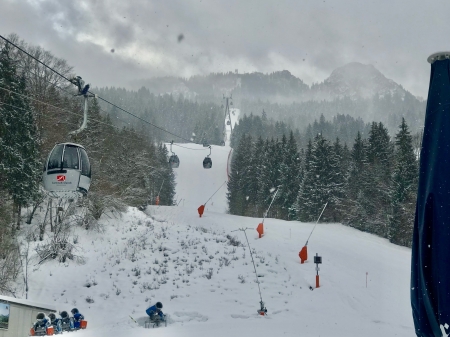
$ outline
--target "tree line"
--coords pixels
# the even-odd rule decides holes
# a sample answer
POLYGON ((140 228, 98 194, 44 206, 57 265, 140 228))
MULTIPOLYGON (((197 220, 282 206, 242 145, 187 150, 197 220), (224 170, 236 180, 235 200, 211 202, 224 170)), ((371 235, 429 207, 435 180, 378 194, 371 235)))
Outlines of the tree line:
POLYGON ((300 149, 293 131, 276 139, 265 139, 261 136, 243 135, 233 153, 228 191, 229 212, 232 214, 259 217, 266 211, 277 189, 279 189, 268 216, 288 220, 298 220, 308 222, 316 221, 325 204, 328 203, 320 221, 327 222, 339 222, 367 232, 376 234, 400 245, 411 247, 418 176, 418 161, 411 134, 404 118, 394 139, 390 138, 387 128, 380 122, 372 122, 367 137, 363 137, 359 130, 350 148, 338 138, 333 141, 328 140, 323 133, 317 133, 314 138, 309 140, 305 148, 300 149))
MULTIPOLYGON (((168 164, 168 150, 152 133, 127 126, 115 126, 110 115, 102 110, 96 98, 89 98, 88 128, 75 136, 69 136, 69 132, 78 129, 83 118, 83 101, 70 84, 25 54, 4 42, 0 47, 0 293, 14 293, 15 281, 21 270, 20 264, 23 246, 21 239, 43 241, 41 247, 50 247, 51 238, 62 237, 68 244, 67 231, 62 234, 61 229, 70 230, 67 226, 56 227, 46 221, 50 203, 42 184, 42 169, 50 151, 56 143, 71 142, 81 144, 86 148, 92 167, 92 183, 88 196, 79 200, 78 205, 83 208, 82 216, 76 224, 88 229, 94 226, 102 215, 112 210, 123 210, 126 205, 140 206, 154 203, 156 197, 159 193, 160 205, 174 205, 175 181, 172 169, 168 164), (31 220, 37 208, 48 209, 43 223, 37 224, 31 220)), ((71 77, 72 68, 64 61, 39 47, 30 46, 12 34, 9 39, 35 57, 67 77, 71 77)), ((72 206, 68 217, 76 213, 72 206)), ((55 200, 53 206, 63 204, 55 200)), ((54 259, 59 254, 51 254, 54 259)))

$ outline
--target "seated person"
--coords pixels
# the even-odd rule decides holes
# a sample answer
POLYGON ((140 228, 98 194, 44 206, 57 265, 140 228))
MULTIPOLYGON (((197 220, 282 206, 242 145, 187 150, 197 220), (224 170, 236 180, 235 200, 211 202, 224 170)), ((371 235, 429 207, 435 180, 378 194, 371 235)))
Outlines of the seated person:
POLYGON ((161 309, 162 309, 163 306, 161 302, 158 302, 154 305, 153 305, 146 309, 146 314, 151 318, 149 319, 153 321, 157 319, 164 320, 164 315, 161 309))
POLYGON ((80 324, 81 320, 84 320, 84 316, 81 314, 77 308, 73 308, 71 311, 71 312, 73 315, 73 319, 74 323, 73 324, 75 329, 80 329, 80 324))
POLYGON ((51 324, 54 327, 55 331, 55 332, 60 333, 62 332, 62 319, 60 315, 56 313, 51 313, 47 316, 50 318, 51 324))

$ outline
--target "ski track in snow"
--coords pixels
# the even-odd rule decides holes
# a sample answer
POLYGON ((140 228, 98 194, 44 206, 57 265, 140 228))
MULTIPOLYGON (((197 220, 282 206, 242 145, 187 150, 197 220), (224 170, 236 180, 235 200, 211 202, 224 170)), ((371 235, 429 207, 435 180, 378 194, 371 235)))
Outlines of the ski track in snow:
MULTIPOLYGON (((202 160, 209 151, 194 151, 173 147, 181 162, 176 172, 178 201, 182 200, 177 207, 149 206, 145 212, 130 207, 120 218, 102 217, 103 232, 96 232, 75 228, 80 248, 77 253, 86 257, 85 265, 75 265, 72 261, 62 264, 50 262, 39 267, 35 266, 30 276, 29 300, 55 304, 63 311, 76 307, 88 318, 88 329, 76 332, 77 337, 136 336, 228 336, 363 336, 368 337, 391 336, 413 336, 414 332, 409 301, 410 249, 389 244, 386 240, 337 224, 318 224, 308 246, 310 260, 301 265, 298 255, 314 224, 265 219, 265 236, 259 240, 256 230, 247 232, 254 256, 263 299, 268 309, 268 316, 262 317, 257 314, 260 299, 248 248, 242 232, 231 232, 241 227, 256 228, 261 219, 226 215, 226 185, 206 204, 205 215, 200 219, 196 211, 226 179, 226 168, 230 149, 227 143, 225 147, 213 146, 212 153, 213 166, 211 170, 202 169, 202 160), (159 300, 164 304, 163 311, 169 315, 169 325, 148 331, 144 327, 146 318, 145 309, 159 300), (317 251, 324 259, 320 268, 320 288, 310 291, 309 287, 315 285, 315 266, 311 259, 317 251), (229 237, 233 237, 244 245, 232 246, 229 237), (366 271, 369 277, 366 289, 366 271)), ((183 144, 183 146, 202 149, 201 145, 183 144)), ((44 214, 37 214, 35 221, 41 221, 44 214)))

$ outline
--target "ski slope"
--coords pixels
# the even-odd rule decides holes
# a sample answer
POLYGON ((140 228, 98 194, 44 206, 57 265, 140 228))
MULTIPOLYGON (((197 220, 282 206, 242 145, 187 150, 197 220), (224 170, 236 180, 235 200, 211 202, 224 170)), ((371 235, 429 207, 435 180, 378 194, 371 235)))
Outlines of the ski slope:
POLYGON ((182 162, 176 172, 178 207, 149 206, 144 213, 132 207, 120 218, 102 218, 103 232, 89 232, 77 227, 80 249, 78 253, 86 257, 85 265, 76 265, 72 262, 61 264, 51 262, 34 269, 30 277, 30 300, 52 303, 62 310, 70 310, 75 305, 88 319, 88 330, 75 332, 77 337, 162 336, 204 337, 257 336, 261 337, 288 336, 414 336, 414 330, 409 301, 410 249, 393 245, 383 239, 337 224, 318 224, 308 244, 309 260, 301 265, 298 255, 314 224, 265 219, 265 236, 259 240, 255 230, 246 231, 253 250, 263 298, 268 310, 266 317, 256 315, 260 299, 248 247, 243 233, 235 230, 239 228, 256 228, 261 219, 226 215, 226 185, 222 187, 207 205, 203 217, 199 218, 197 210, 227 179, 226 170, 230 147, 213 146, 212 153, 213 167, 209 171, 202 168, 202 159, 210 152, 195 144, 179 144, 185 147, 173 147, 182 162), (144 329, 145 309, 156 301, 161 301, 164 306, 163 311, 170 315, 168 328, 144 329), (324 258, 320 269, 321 288, 312 291, 308 288, 315 285, 315 267, 311 259, 317 252, 324 258), (240 241, 243 245, 233 246, 229 238, 240 241))

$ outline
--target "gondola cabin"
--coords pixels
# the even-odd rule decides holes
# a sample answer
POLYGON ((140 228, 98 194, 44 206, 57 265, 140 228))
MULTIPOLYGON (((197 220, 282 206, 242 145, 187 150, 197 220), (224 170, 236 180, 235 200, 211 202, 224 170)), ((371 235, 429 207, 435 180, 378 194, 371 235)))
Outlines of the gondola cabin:
POLYGON ((87 194, 91 183, 91 166, 86 152, 83 146, 72 143, 59 143, 53 148, 48 157, 43 174, 43 181, 44 187, 52 196, 62 198, 75 198, 82 194, 87 194))
POLYGON ((206 169, 210 169, 212 166, 212 161, 210 157, 205 157, 203 161, 203 167, 206 169))
POLYGON ((177 155, 174 154, 170 156, 169 161, 169 165, 173 168, 178 168, 180 164, 180 161, 177 155))

